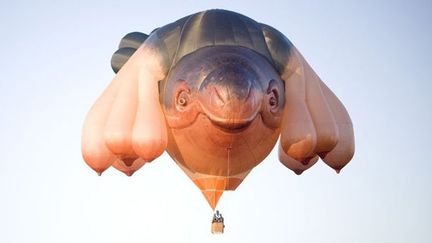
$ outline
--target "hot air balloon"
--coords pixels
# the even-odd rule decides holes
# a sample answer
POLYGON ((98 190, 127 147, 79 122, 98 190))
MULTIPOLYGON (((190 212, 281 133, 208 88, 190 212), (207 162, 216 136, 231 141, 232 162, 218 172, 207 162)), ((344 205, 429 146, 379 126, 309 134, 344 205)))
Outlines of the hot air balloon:
POLYGON ((134 171, 167 151, 176 163, 202 192, 213 210, 224 191, 236 189, 252 169, 265 159, 279 139, 279 161, 299 175, 320 159, 338 172, 350 161, 354 153, 354 139, 352 123, 344 106, 313 70, 293 44, 278 30, 235 12, 217 9, 196 13, 154 30, 149 36, 136 31, 125 36, 113 56, 111 64, 116 74, 111 83, 91 108, 84 123, 82 138, 82 153, 87 164, 99 174, 111 166, 131 175, 134 171))

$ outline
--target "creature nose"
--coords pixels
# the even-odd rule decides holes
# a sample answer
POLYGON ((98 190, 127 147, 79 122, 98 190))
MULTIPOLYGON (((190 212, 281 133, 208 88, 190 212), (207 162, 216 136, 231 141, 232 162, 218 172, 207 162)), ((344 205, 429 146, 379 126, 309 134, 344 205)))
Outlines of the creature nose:
POLYGON ((225 103, 232 99, 245 100, 248 96, 252 87, 252 83, 255 75, 249 71, 237 65, 228 65, 217 69, 210 73, 205 79, 201 85, 200 90, 205 89, 212 88, 216 90, 220 98, 225 103))
POLYGON ((204 93, 209 101, 209 105, 212 112, 222 117, 229 118, 235 116, 235 117, 244 118, 251 116, 259 109, 259 103, 257 99, 257 77, 254 72, 241 66, 235 65, 228 65, 219 68, 208 75, 200 86, 200 91, 204 93))
POLYGON ((251 86, 249 82, 242 85, 240 85, 234 81, 233 83, 227 85, 225 84, 216 84, 210 85, 210 89, 211 99, 212 105, 217 106, 228 108, 236 108, 240 103, 244 103, 248 100, 251 89, 251 86))

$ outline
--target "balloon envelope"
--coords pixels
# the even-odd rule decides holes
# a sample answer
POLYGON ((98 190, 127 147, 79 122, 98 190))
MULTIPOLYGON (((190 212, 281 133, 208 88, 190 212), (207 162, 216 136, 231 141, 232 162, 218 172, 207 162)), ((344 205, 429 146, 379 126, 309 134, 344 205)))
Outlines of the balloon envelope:
POLYGON ((338 171, 350 161, 354 153, 354 137, 351 120, 344 106, 328 87, 323 83, 293 44, 278 30, 237 13, 224 10, 216 9, 196 13, 156 29, 149 35, 133 32, 125 36, 120 43, 119 48, 113 55, 112 66, 117 75, 89 112, 84 123, 82 139, 82 153, 87 164, 99 173, 112 166, 130 176, 148 161, 152 161, 166 151, 202 192, 210 205, 214 210, 224 190, 236 190, 251 170, 264 160, 279 139, 279 159, 284 165, 298 174, 311 167, 320 157, 330 166, 338 171))

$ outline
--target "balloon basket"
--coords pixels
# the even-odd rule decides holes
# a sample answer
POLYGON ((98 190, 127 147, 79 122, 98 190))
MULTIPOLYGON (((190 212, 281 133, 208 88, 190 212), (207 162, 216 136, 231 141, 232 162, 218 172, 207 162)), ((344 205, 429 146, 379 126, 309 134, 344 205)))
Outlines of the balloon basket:
POLYGON ((211 232, 213 234, 223 234, 224 232, 224 223, 218 222, 214 222, 212 223, 211 232))

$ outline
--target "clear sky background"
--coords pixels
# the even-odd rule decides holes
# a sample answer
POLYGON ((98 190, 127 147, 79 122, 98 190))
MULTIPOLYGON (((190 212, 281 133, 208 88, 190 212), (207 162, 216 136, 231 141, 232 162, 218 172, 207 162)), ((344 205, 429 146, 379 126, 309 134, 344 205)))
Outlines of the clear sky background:
POLYGON ((362 242, 432 242, 432 163, 431 159, 432 89, 432 1, 278 1, 274 0, 256 1, 106 1, 0 1, 0 153, 0 242, 86 243, 185 242, 362 242), (84 163, 80 151, 81 128, 87 111, 114 76, 110 66, 110 58, 122 36, 131 31, 149 32, 186 15, 210 8, 221 8, 236 11, 279 29, 293 42, 323 80, 337 95, 348 109, 354 125, 356 140, 356 155, 339 176, 322 161, 298 177, 278 161, 276 149, 249 175, 237 191, 224 193, 218 206, 226 220, 226 234, 218 236, 210 234, 211 210, 201 193, 166 154, 144 167, 130 178, 111 168, 100 178, 84 163))

